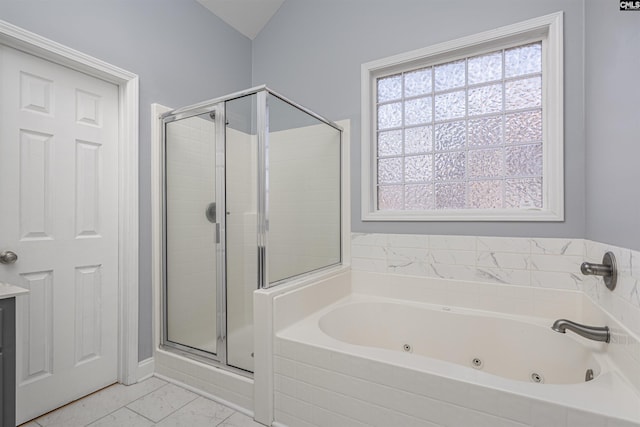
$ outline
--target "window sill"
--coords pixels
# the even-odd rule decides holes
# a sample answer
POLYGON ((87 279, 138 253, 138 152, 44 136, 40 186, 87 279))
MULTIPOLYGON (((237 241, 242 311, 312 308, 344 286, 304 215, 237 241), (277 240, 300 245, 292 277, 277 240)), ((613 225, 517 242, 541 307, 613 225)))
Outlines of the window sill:
POLYGON ((457 210, 417 211, 385 211, 363 212, 361 217, 362 221, 423 221, 427 222, 436 221, 445 222, 458 221, 473 222, 471 221, 529 222, 559 222, 564 221, 564 216, 563 212, 556 212, 548 210, 538 209, 524 209, 500 210, 500 213, 493 210, 478 210, 461 209, 457 210))

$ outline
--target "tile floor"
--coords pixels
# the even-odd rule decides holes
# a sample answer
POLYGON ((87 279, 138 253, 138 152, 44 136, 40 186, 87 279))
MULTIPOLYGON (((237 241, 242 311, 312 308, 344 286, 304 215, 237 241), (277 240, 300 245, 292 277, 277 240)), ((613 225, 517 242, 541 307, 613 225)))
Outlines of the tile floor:
POLYGON ((150 426, 169 427, 198 427, 202 426, 235 427, 264 427, 247 416, 183 388, 155 377, 152 377, 137 384, 129 386, 118 384, 113 385, 22 425, 21 427, 144 427, 150 426))

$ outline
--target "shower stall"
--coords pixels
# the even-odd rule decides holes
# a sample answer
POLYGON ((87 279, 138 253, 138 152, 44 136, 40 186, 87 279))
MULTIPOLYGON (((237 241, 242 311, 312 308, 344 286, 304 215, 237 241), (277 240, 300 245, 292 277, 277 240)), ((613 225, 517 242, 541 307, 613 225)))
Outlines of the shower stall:
POLYGON ((256 289, 272 287, 314 272, 333 267, 342 263, 341 230, 341 127, 285 98, 264 86, 252 89, 168 112, 161 117, 163 133, 163 185, 161 319, 160 344, 162 348, 248 376, 253 372, 253 293, 256 289))

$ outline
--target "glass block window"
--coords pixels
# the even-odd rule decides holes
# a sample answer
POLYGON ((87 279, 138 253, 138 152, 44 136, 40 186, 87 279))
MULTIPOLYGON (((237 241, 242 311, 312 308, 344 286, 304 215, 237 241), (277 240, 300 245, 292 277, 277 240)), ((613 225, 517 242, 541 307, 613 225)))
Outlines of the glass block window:
POLYGON ((542 41, 516 46, 377 77, 375 81, 375 152, 377 211, 470 209, 518 209, 543 208, 543 146, 542 41))
POLYGON ((362 64, 361 201, 363 221, 564 221, 564 187, 563 12, 551 14, 362 64))

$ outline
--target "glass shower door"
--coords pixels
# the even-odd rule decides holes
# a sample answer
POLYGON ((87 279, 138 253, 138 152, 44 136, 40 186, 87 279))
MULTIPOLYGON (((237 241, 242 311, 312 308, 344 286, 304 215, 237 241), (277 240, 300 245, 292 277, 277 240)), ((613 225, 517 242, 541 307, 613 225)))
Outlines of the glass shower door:
POLYGON ((165 124, 165 276, 164 301, 166 313, 164 324, 164 344, 179 348, 220 361, 220 324, 217 314, 219 302, 218 278, 220 267, 217 254, 220 239, 216 191, 216 126, 213 113, 208 112, 199 115, 178 119, 165 124))
POLYGON ((165 307, 163 345, 185 351, 243 371, 253 372, 253 292, 258 288, 257 203, 257 167, 256 94, 212 105, 208 112, 186 117, 178 115, 165 123, 165 243, 164 248, 165 274, 163 299, 165 307))

